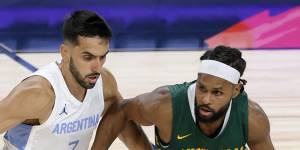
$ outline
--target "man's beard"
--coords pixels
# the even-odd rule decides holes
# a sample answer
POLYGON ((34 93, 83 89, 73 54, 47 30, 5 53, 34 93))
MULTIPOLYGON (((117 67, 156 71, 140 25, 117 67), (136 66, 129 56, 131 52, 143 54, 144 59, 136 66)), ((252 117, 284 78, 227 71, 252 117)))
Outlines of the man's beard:
MULTIPOLYGON (((96 83, 89 83, 85 82, 83 77, 80 74, 78 70, 74 64, 72 57, 70 59, 70 66, 69 64, 70 71, 79 85, 84 88, 86 89, 90 89, 94 87, 96 83)), ((87 75, 86 76, 86 77, 96 75, 101 75, 98 73, 91 73, 87 75)))
POLYGON ((212 123, 216 121, 225 115, 229 107, 230 103, 229 101, 225 106, 224 106, 217 112, 216 112, 207 105, 197 105, 195 101, 195 110, 194 110, 196 118, 197 123, 212 123), (204 108, 212 113, 213 114, 209 117, 206 117, 200 114, 199 110, 202 108, 204 108))

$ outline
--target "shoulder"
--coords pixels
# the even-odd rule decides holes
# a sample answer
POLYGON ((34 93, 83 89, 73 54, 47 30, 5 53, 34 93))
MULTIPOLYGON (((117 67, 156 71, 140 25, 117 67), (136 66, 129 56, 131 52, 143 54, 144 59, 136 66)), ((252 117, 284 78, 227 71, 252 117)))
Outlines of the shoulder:
POLYGON ((248 103, 248 136, 249 142, 254 142, 259 141, 269 136, 270 132, 270 124, 268 118, 266 114, 260 106, 259 104, 253 101, 249 100, 248 103))
POLYGON ((181 94, 186 94, 186 93, 188 89, 191 85, 196 84, 193 82, 183 82, 185 83, 170 85, 167 87, 169 88, 171 95, 172 93, 172 97, 179 97, 177 96, 181 97, 183 95, 181 94))
POLYGON ((163 86, 165 87, 160 87, 148 93, 142 94, 132 99, 128 100, 127 104, 128 103, 130 106, 126 108, 130 110, 129 111, 136 109, 140 110, 135 112, 141 112, 142 117, 145 118, 157 126, 161 126, 163 124, 167 121, 171 119, 170 117, 172 113, 171 93, 170 92, 168 88, 169 87, 163 86))
POLYGON ((40 76, 32 76, 28 78, 27 78, 17 85, 12 91, 9 96, 15 96, 13 95, 20 96, 25 96, 22 98, 32 97, 36 97, 33 99, 25 99, 29 101, 34 101, 38 98, 43 97, 47 98, 48 97, 52 97, 55 95, 52 87, 48 80, 40 76))
POLYGON ((111 71, 108 69, 104 67, 101 72, 102 79, 105 80, 110 80, 114 79, 114 77, 111 71))
POLYGON ((23 116, 29 119, 32 118, 41 117, 45 114, 39 112, 47 111, 47 107, 51 109, 54 103, 54 99, 55 95, 52 87, 48 80, 40 76, 32 76, 24 80, 16 86, 4 100, 5 100, 8 107, 11 111, 20 115, 25 115, 23 116), (19 108, 22 107, 22 109, 19 108))
POLYGON ((104 96, 107 97, 109 97, 113 95, 113 94, 117 89, 117 83, 115 78, 111 72, 106 68, 103 68, 102 73, 101 71, 101 75, 103 86, 104 96))
POLYGON ((263 110, 261 106, 257 103, 251 100, 249 100, 248 103, 249 120, 249 124, 252 125, 257 125, 257 124, 261 125, 265 125, 265 126, 269 125, 269 123, 268 118, 266 114, 263 110), (261 123, 263 124, 260 124, 261 123))
POLYGON ((151 92, 140 95, 134 98, 135 100, 144 105, 145 105, 146 102, 146 105, 151 104, 151 106, 158 107, 163 103, 165 103, 169 101, 167 100, 171 100, 171 94, 169 88, 167 86, 163 86, 156 89, 151 92))
POLYGON ((105 84, 107 86, 116 86, 116 82, 115 78, 111 72, 106 68, 103 68, 101 74, 103 84, 105 84))

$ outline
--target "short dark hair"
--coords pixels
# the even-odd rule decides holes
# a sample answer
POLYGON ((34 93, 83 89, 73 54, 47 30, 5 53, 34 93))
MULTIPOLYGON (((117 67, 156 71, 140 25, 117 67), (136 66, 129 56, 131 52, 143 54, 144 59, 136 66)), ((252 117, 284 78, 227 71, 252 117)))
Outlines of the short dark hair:
POLYGON ((63 39, 64 41, 68 41, 74 44, 78 44, 78 36, 91 37, 98 36, 102 38, 106 38, 111 39, 112 35, 111 29, 104 19, 100 16, 98 15, 94 12, 87 10, 78 10, 80 11, 75 11, 73 12, 65 19, 63 27, 63 39))
MULTIPOLYGON (((246 67, 246 61, 242 58, 242 54, 241 51, 235 48, 230 47, 226 46, 218 46, 212 50, 209 50, 204 53, 200 58, 200 60, 213 60, 221 62, 234 68, 240 72, 241 76, 242 76, 246 67)), ((240 79, 240 82, 242 82, 242 84, 246 84, 246 80, 240 79)), ((241 92, 245 89, 243 88, 242 87, 241 92)))

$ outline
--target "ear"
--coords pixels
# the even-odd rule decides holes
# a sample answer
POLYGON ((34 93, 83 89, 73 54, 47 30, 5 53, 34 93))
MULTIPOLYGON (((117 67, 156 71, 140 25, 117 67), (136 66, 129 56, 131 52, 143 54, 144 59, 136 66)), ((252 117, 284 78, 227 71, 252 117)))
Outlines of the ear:
POLYGON ((60 52, 62 59, 62 61, 68 61, 70 57, 70 46, 65 44, 64 42, 63 44, 61 44, 60 48, 60 52))
POLYGON ((234 98, 240 94, 240 90, 242 86, 242 85, 243 84, 239 83, 235 85, 234 84, 233 94, 233 98, 234 98))

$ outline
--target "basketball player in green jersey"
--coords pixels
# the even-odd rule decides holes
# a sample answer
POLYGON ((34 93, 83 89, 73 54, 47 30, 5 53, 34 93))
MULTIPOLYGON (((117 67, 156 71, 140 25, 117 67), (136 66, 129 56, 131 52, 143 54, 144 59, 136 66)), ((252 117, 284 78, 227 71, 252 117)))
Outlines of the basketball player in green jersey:
POLYGON ((93 146, 94 149, 107 149, 123 128, 126 123, 130 120, 142 125, 155 125, 156 145, 156 149, 183 150, 245 150, 247 144, 250 149, 261 150, 273 150, 274 148, 270 136, 270 125, 267 116, 258 104, 248 99, 243 86, 247 82, 241 78, 246 67, 246 63, 238 49, 223 46, 219 46, 212 50, 208 51, 200 58, 201 62, 199 67, 197 80, 193 82, 160 87, 151 92, 140 95, 134 98, 123 101, 118 107, 112 107, 104 117, 98 129, 95 142, 93 146))

